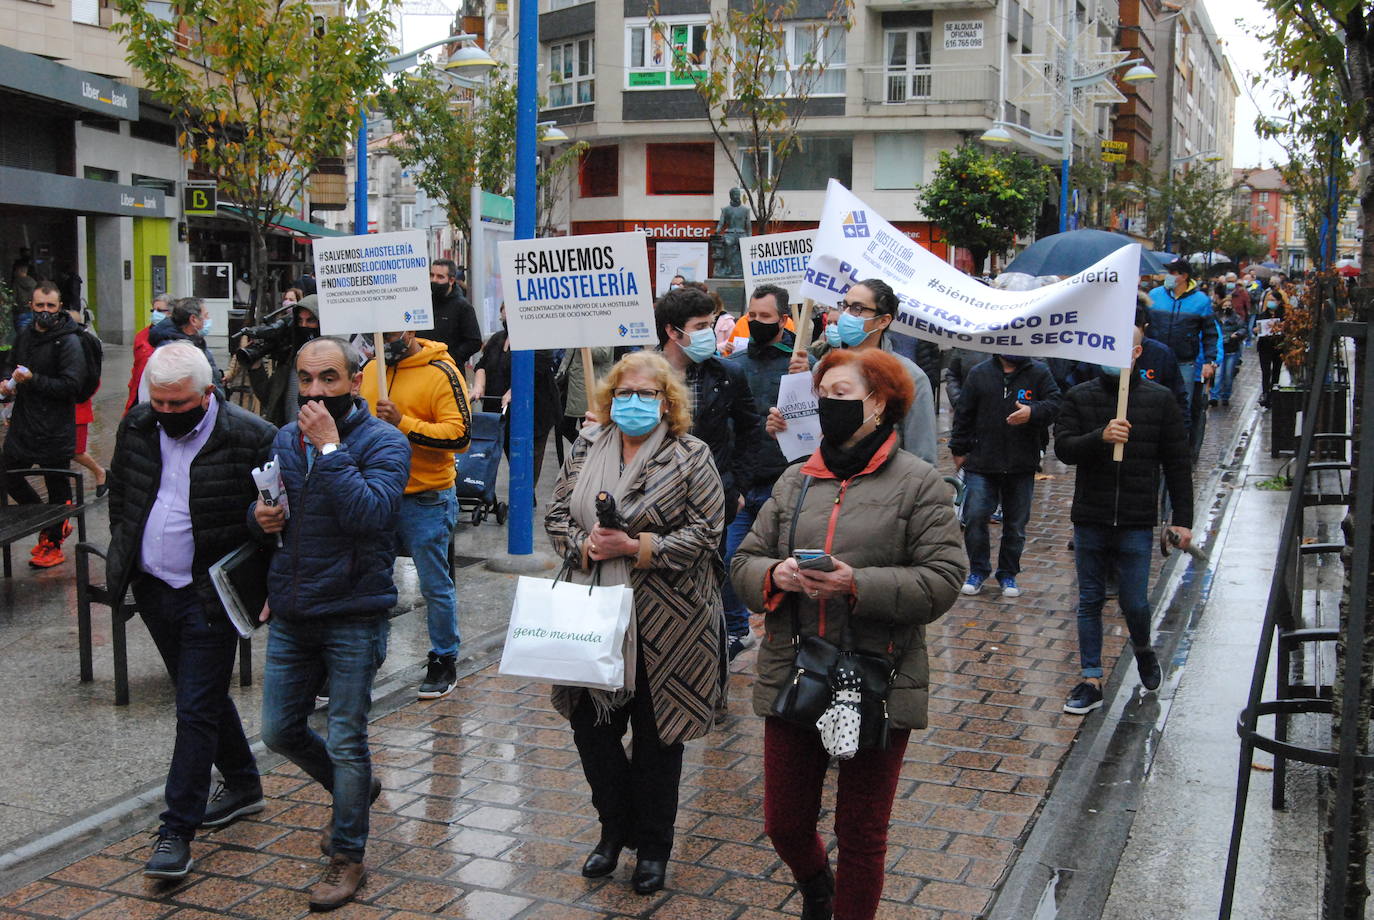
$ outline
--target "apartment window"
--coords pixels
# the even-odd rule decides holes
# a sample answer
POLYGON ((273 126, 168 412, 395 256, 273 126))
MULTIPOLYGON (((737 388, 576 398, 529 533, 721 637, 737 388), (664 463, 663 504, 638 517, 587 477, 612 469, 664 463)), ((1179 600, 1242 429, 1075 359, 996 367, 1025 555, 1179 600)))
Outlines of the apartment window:
POLYGON ((874 188, 909 190, 917 188, 923 176, 923 145, 921 137, 914 132, 898 134, 877 134, 874 139, 874 188))
POLYGON ((912 99, 927 98, 931 93, 931 53, 932 29, 928 27, 912 27, 888 30, 884 33, 886 92, 885 100, 890 103, 900 103, 912 99))
MULTIPOLYGON (((800 144, 779 167, 772 149, 765 151, 765 168, 775 177, 779 191, 791 191, 826 190, 829 179, 833 177, 847 186, 852 183, 852 139, 848 137, 838 138, 802 138, 800 144)), ((756 183, 753 148, 741 148, 741 173, 746 183, 752 185, 756 183)))
POLYGON ((400 211, 399 222, 401 230, 413 229, 415 225, 415 205, 411 204, 400 204, 400 211))
POLYGON ((694 64, 705 64, 708 52, 708 25, 706 21, 670 21, 662 23, 657 29, 646 21, 627 24, 626 54, 627 87, 691 86, 694 82, 693 75, 678 76, 673 71, 674 58, 694 64))
POLYGON ((1259 199, 1262 204, 1267 204, 1269 201, 1269 192, 1265 191, 1259 193, 1259 199))
POLYGON ((71 8, 72 22, 91 25, 100 25, 99 12, 100 5, 99 0, 72 0, 71 8))
POLYGON ((83 178, 90 180, 111 183, 119 183, 119 174, 117 170, 110 169, 96 166, 87 165, 83 167, 83 178))
POLYGON ((582 154, 579 166, 579 193, 581 198, 614 197, 618 195, 619 162, 618 153, 618 144, 590 147, 582 154))
POLYGON ((775 63, 769 93, 773 96, 795 96, 808 87, 797 85, 794 70, 806 65, 819 66, 818 72, 813 71, 809 91, 811 96, 840 95, 845 94, 846 32, 841 24, 822 22, 803 22, 786 25, 783 52, 785 59, 775 63))
POLYGON ((594 39, 586 38, 572 41, 554 44, 549 47, 549 79, 548 104, 550 108, 590 103, 594 101, 594 39))
POLYGON ((692 143, 652 144, 646 146, 647 171, 646 186, 648 195, 711 195, 714 191, 714 163, 715 145, 710 143, 692 143))

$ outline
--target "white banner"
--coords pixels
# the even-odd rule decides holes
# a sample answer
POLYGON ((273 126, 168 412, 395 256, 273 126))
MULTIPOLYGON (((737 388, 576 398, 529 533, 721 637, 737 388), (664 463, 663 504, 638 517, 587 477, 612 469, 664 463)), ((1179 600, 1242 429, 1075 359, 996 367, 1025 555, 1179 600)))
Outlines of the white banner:
POLYGON ((745 282, 745 294, 748 298, 759 285, 772 284, 787 290, 791 304, 801 301, 801 286, 816 234, 815 229, 791 232, 741 238, 740 242, 745 282))
POLYGON ((411 230, 392 233, 316 239, 313 245, 320 313, 320 332, 327 335, 400 331, 407 328, 427 329, 433 326, 429 281, 429 260, 423 231, 411 230))
POLYGON ((964 274, 907 237, 832 178, 801 294, 827 306, 840 300, 850 287, 867 278, 880 278, 893 287, 899 301, 898 313, 888 330, 952 346, 980 351, 1046 358, 1055 357, 1119 367, 1129 367, 1139 270, 1139 243, 1125 246, 1083 271, 1053 285, 1026 292, 997 291, 964 274))
POLYGON ((707 279, 709 271, 709 243, 689 243, 664 241, 657 243, 655 253, 656 270, 655 279, 655 290, 659 296, 666 292, 673 277, 681 274, 685 281, 696 281, 703 282, 707 279))
POLYGON ((646 238, 637 232, 616 233, 526 240, 501 241, 498 245, 511 347, 520 350, 656 344, 646 238))

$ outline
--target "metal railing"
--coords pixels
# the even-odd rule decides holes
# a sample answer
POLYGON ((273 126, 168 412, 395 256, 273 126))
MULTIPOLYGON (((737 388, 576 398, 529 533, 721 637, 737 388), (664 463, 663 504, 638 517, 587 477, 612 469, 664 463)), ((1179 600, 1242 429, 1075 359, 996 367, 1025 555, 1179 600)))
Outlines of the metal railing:
POLYGON ((931 65, 922 67, 858 67, 863 84, 864 103, 872 105, 943 105, 975 102, 984 103, 997 98, 998 69, 991 65, 972 67, 961 65, 931 65))

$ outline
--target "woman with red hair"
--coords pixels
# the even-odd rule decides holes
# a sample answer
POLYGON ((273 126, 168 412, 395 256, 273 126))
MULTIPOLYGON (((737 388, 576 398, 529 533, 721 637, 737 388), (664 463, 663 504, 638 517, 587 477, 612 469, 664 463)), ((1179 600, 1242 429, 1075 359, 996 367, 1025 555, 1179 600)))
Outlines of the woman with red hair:
MULTIPOLYGON (((967 562, 949 487, 930 463, 899 448, 896 430, 913 401, 914 387, 901 361, 880 349, 830 351, 813 372, 823 441, 806 463, 785 471, 731 563, 734 589, 749 609, 767 611, 753 698, 755 713, 764 717, 765 829, 799 884, 806 920, 872 920, 883 888, 886 840, 893 799, 910 730, 926 727, 929 674, 924 627, 951 607, 967 574, 967 562), (887 727, 863 725, 860 736, 886 738, 885 746, 836 745, 837 729, 788 721, 773 712, 781 690, 792 685, 798 642, 815 635, 842 649, 880 658, 887 679, 887 727), (823 783, 832 754, 840 758, 835 826, 839 852, 834 873, 817 830, 823 783)), ((841 672, 829 674, 832 687, 841 672)))

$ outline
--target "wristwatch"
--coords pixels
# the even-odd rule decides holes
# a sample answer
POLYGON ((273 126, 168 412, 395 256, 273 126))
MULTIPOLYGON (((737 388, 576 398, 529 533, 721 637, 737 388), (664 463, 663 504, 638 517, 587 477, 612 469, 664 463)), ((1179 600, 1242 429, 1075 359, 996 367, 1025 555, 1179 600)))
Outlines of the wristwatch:
POLYGON ((321 456, 327 456, 335 451, 339 448, 339 444, 337 442, 325 443, 321 448, 319 452, 321 456))

